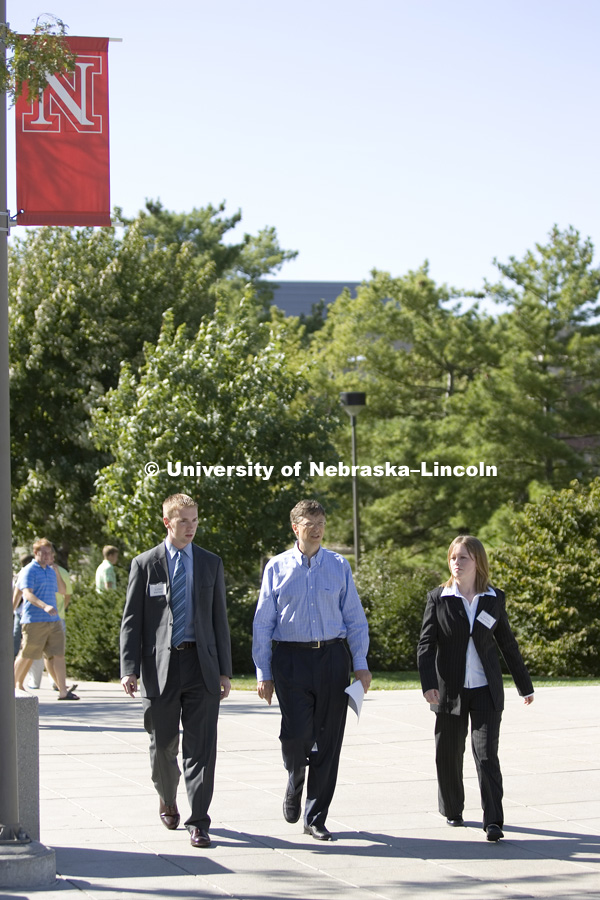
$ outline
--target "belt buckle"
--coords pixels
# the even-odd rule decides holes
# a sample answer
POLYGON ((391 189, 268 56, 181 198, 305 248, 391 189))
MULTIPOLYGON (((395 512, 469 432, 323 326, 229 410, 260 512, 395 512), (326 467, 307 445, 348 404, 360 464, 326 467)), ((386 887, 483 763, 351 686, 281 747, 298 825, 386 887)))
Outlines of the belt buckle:
POLYGON ((322 643, 324 643, 323 641, 319 640, 317 640, 313 649, 319 649, 322 643))

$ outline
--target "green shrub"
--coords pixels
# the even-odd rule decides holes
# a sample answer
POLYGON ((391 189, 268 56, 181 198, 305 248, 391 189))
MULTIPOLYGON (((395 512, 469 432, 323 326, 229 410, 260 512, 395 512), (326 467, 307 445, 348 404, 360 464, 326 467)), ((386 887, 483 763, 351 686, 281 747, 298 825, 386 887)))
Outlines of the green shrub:
POLYGON ((518 639, 521 651, 532 674, 552 676, 600 676, 600 478, 585 487, 575 480, 568 488, 554 492, 526 505, 522 513, 513 513, 513 539, 490 554, 492 566, 492 582, 506 591, 509 619, 518 639))
POLYGON ((119 679, 119 639, 120 627, 125 598, 125 588, 101 592, 96 591, 93 575, 85 575, 73 580, 73 594, 66 615, 67 634, 66 649, 67 669, 70 677, 103 682, 119 679))
POLYGON ((416 670, 416 650, 421 628, 427 592, 441 582, 439 573, 421 568, 410 569, 402 559, 400 553, 390 548, 372 550, 363 555, 355 580, 369 623, 370 643, 368 658, 370 669, 383 671, 416 670))
MULTIPOLYGON (((93 575, 87 574, 73 580, 74 591, 67 613, 67 641, 66 658, 69 675, 83 680, 108 681, 119 679, 119 641, 121 620, 126 594, 126 585, 114 591, 96 592, 93 575)), ((233 673, 246 674, 254 671, 252 656, 252 623, 258 595, 258 589, 246 585, 228 590, 228 615, 231 633, 233 664, 233 673)))
POLYGON ((258 587, 250 587, 246 586, 228 590, 227 606, 229 623, 231 635, 233 673, 239 675, 254 672, 254 664, 252 658, 252 638, 253 620, 259 593, 258 587))

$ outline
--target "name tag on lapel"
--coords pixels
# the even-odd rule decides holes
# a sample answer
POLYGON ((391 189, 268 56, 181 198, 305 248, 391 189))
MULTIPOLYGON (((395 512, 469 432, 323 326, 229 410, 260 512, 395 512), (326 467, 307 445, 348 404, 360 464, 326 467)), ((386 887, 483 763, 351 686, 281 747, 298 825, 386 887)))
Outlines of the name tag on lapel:
POLYGON ((486 612, 482 610, 477 617, 477 621, 479 621, 490 630, 495 624, 497 620, 486 612))
POLYGON ((166 594, 167 588, 166 583, 156 583, 154 584, 150 584, 148 587, 149 596, 152 597, 162 596, 166 594))

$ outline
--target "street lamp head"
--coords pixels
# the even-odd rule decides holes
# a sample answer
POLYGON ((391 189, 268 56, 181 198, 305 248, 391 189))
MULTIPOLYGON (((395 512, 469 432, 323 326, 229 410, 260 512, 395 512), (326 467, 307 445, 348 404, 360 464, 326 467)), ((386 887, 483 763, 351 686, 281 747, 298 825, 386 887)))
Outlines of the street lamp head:
POLYGON ((366 394, 363 392, 340 392, 340 401, 346 412, 351 416, 357 416, 364 408, 366 404, 366 394))

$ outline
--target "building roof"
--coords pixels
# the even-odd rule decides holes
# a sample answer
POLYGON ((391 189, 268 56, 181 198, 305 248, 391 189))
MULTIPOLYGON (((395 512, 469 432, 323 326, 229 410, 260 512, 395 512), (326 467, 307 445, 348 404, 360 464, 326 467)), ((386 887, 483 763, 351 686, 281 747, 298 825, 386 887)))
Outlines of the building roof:
POLYGON ((362 282, 350 281, 268 281, 269 286, 274 289, 274 296, 273 303, 289 316, 311 315, 313 305, 323 300, 326 306, 336 300, 345 288, 349 288, 352 294, 356 296, 356 289, 362 282))

